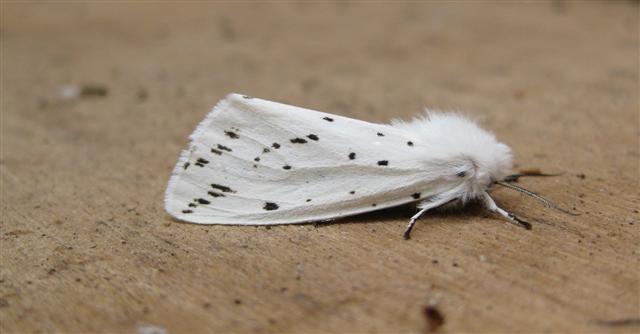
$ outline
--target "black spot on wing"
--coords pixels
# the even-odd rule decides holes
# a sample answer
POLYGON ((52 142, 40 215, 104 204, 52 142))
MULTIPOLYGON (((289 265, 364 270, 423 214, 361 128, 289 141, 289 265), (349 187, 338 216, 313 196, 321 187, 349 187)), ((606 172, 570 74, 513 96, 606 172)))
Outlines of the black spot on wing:
POLYGON ((413 146, 415 144, 411 141, 407 141, 407 145, 409 146, 413 146))
POLYGON ((225 195, 220 193, 217 193, 212 191, 208 191, 208 194, 213 197, 225 197, 225 195))
POLYGON ((376 163, 380 166, 388 166, 389 163, 388 160, 381 160, 376 163))
POLYGON ((199 199, 196 199, 199 204, 204 204, 202 205, 210 204, 210 201, 207 200, 202 198, 197 198, 199 199))
POLYGON ((348 156, 350 160, 354 160, 356 157, 356 153, 354 152, 350 152, 348 156))
POLYGON ((382 137, 384 136, 384 134, 380 132, 377 132, 377 136, 382 137))
POLYGON ((461 171, 456 174, 459 178, 460 176, 461 178, 466 176, 466 171, 461 171))
POLYGON ((353 194, 351 195, 355 194, 355 191, 350 191, 349 194, 353 194))
POLYGON ((189 203, 188 206, 194 208, 198 206, 194 203, 189 203))
POLYGON ((241 96, 245 99, 253 99, 253 97, 246 95, 241 96))
POLYGON ((185 162, 183 166, 183 169, 186 170, 188 170, 186 169, 190 166, 190 162, 185 162))
POLYGON ((319 137, 317 135, 313 134, 310 134, 306 137, 312 140, 317 141, 319 140, 319 137))
POLYGON ((230 152, 232 152, 232 149, 229 148, 223 145, 217 144, 217 147, 218 149, 230 152))
POLYGON ((297 137, 297 138, 290 139, 290 142, 296 144, 303 144, 308 142, 305 139, 297 137))
POLYGON ((334 120, 333 118, 329 117, 323 117, 323 120, 325 120, 329 122, 333 122, 334 120))
POLYGON ((227 192, 234 193, 237 191, 235 191, 230 188, 229 187, 217 184, 211 184, 211 187, 215 189, 219 190, 223 192, 227 192))
POLYGON ((221 151, 213 148, 211 148, 211 152, 217 155, 221 155, 222 153, 221 151))
POLYGON ((193 211, 191 210, 182 210, 182 213, 187 214, 193 213, 193 211))
POLYGON ((276 210, 280 207, 275 203, 271 202, 266 202, 263 208, 263 209, 269 211, 276 210))
POLYGON ((269 153, 270 151, 270 149, 268 148, 264 148, 263 151, 263 153, 269 153))
POLYGON ((259 157, 255 157, 254 160, 254 161, 259 162, 260 160, 260 158, 259 157))
POLYGON ((306 199, 306 203, 307 202, 313 201, 310 199, 306 199))
POLYGON ((377 203, 371 203, 373 204, 370 206, 375 207, 377 206, 377 203))
POLYGON ((279 149, 281 145, 276 142, 275 141, 272 145, 273 148, 275 149, 279 149))
POLYGON ((292 167, 289 165, 284 165, 282 168, 286 170, 290 170, 292 167))
POLYGON ((203 166, 209 163, 209 161, 207 160, 202 158, 198 158, 195 164, 196 165, 200 167, 205 167, 203 166))
POLYGON ((415 193, 411 195, 413 199, 419 199, 421 195, 421 193, 415 193))
POLYGON ((235 132, 226 130, 223 132, 229 137, 232 139, 238 139, 239 137, 235 132))

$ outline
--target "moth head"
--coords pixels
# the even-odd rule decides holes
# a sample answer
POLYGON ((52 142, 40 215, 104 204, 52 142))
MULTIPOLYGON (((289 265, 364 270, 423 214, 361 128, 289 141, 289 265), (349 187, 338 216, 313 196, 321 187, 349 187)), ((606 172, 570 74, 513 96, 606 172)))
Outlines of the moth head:
POLYGON ((507 145, 497 142, 492 143, 485 143, 486 145, 477 147, 478 151, 473 152, 471 151, 466 152, 466 162, 463 167, 458 169, 456 172, 457 177, 465 179, 469 192, 468 197, 479 197, 497 181, 503 180, 510 172, 512 168, 512 163, 511 150, 507 145))
POLYGON ((510 148, 506 145, 497 141, 487 149, 486 154, 480 160, 478 170, 482 173, 483 180, 488 186, 496 182, 504 179, 508 175, 509 175, 512 169, 512 157, 510 148), (484 177, 488 178, 485 181, 484 177))

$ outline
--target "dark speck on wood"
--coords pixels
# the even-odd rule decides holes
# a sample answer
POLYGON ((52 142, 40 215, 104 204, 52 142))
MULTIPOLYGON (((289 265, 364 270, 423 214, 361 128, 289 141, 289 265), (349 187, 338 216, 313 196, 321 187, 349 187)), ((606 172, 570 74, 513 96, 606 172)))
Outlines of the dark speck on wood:
POLYGON ((423 310, 423 314, 427 323, 429 331, 434 331, 444 324, 445 320, 441 312, 434 306, 426 306, 423 310))

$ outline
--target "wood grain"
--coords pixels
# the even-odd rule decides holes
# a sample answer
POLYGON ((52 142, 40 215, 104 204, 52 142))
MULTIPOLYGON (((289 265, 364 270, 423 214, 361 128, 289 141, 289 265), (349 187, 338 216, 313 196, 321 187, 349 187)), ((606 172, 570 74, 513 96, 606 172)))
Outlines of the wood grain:
POLYGON ((640 313, 640 194, 639 46, 637 2, 429 3, 310 4, 226 3, 38 3, 2 1, 1 119, 0 328, 3 333, 83 332, 134 333, 151 324, 172 333, 210 332, 265 333, 421 333, 430 329, 424 308, 433 304, 445 319, 437 332, 638 332, 640 313), (410 241, 402 241, 402 231, 413 209, 407 206, 345 219, 334 224, 263 227, 199 226, 172 221, 163 211, 163 194, 170 171, 190 133, 214 103, 232 91, 376 122, 419 114, 424 106, 468 111, 513 148, 518 168, 537 168, 546 173, 565 173, 557 178, 522 178, 521 184, 582 215, 575 217, 544 208, 535 201, 507 189, 495 189, 494 198, 502 206, 528 218, 535 225, 531 231, 519 229, 477 207, 433 213, 419 222, 410 241), (90 94, 63 100, 59 91, 68 84, 107 88, 106 95, 90 94))

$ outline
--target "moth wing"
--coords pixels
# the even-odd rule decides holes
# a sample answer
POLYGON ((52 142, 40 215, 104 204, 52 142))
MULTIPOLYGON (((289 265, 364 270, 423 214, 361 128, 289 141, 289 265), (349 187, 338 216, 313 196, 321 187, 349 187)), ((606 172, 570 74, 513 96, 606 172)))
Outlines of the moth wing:
POLYGON ((425 161, 415 158, 421 149, 405 132, 391 126, 372 123, 236 94, 231 94, 218 103, 192 134, 189 148, 183 151, 170 179, 165 198, 165 207, 169 214, 183 221, 204 224, 237 224, 256 225, 297 223, 328 220, 420 200, 441 192, 443 185, 435 172, 425 167, 425 161))

